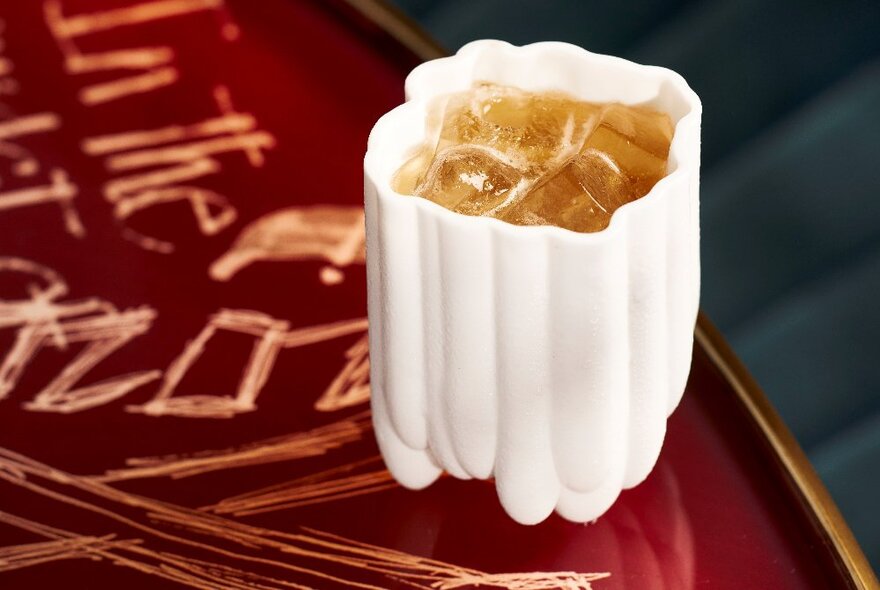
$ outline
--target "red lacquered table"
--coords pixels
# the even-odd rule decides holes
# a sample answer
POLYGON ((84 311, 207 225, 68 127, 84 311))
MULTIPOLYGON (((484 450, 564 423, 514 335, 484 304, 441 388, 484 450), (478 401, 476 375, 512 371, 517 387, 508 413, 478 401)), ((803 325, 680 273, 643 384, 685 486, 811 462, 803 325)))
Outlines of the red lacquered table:
POLYGON ((668 439, 655 472, 594 524, 578 526, 555 517, 536 527, 516 526, 500 509, 491 484, 444 479, 424 492, 399 489, 384 470, 370 430, 363 254, 361 161, 368 131, 378 116, 401 101, 403 77, 419 60, 439 54, 431 42, 382 4, 269 0, 45 0, 4 4, 0 63, 0 579, 0 588, 497 588, 521 589, 870 588, 877 582, 840 516, 794 441, 708 321, 701 318, 689 389, 669 424, 668 439))

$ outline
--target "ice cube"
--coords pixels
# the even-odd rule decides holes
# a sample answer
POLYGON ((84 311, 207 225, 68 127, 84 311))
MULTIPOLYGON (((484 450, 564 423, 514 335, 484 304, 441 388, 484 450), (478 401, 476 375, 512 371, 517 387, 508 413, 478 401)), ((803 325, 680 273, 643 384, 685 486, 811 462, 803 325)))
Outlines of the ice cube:
POLYGON ((492 216, 520 225, 554 225, 581 232, 599 231, 607 226, 616 208, 643 196, 666 174, 667 159, 674 126, 667 115, 646 107, 589 103, 555 92, 534 93, 492 84, 478 84, 471 90, 437 98, 428 113, 429 137, 422 149, 402 166, 393 180, 396 191, 425 197, 462 214, 492 216))
POLYGON ((425 175, 424 181, 416 188, 416 193, 454 211, 469 215, 480 215, 498 206, 510 197, 510 193, 522 176, 516 168, 500 160, 498 156, 482 146, 468 145, 459 145, 444 150, 438 153, 425 175))
MULTIPOLYGON (((671 121, 667 115, 641 107, 633 107, 617 104, 605 105, 599 115, 597 123, 583 145, 581 152, 585 154, 591 150, 604 154, 615 163, 627 180, 627 188, 630 192, 625 200, 617 206, 645 195, 666 173, 668 152, 673 131, 671 121)), ((591 162, 600 161, 592 157, 591 162)))
POLYGON ((580 232, 595 232, 607 227, 614 210, 628 200, 629 184, 628 179, 622 175, 614 162, 604 153, 589 149, 584 153, 576 155, 538 181, 518 203, 505 212, 501 218, 512 223, 527 225, 534 224, 533 219, 542 219, 553 225, 580 232))
POLYGON ((434 156, 434 150, 430 149, 426 147, 422 147, 408 160, 397 170, 392 180, 392 185, 395 191, 402 194, 407 195, 415 194, 416 188, 423 182, 425 174, 429 167, 434 156))
POLYGON ((450 97, 446 104, 446 113, 439 136, 438 148, 467 143, 490 147, 502 153, 524 171, 538 169, 564 147, 564 142, 569 141, 575 130, 582 128, 599 107, 588 103, 578 103, 559 93, 529 93, 515 88, 486 84, 478 85, 472 92, 450 97))

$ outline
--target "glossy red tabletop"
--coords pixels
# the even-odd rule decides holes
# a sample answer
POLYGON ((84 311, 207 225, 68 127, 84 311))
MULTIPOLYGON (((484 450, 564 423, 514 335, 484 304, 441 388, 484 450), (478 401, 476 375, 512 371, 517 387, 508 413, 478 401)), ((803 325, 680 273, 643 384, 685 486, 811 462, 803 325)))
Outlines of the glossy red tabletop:
POLYGON ((0 58, 0 499, 0 588, 355 588, 666 589, 847 588, 846 576, 749 412, 707 353, 698 345, 687 393, 672 419, 658 467, 644 484, 625 493, 606 515, 588 526, 568 523, 555 516, 535 527, 517 526, 500 510, 492 484, 444 479, 424 492, 398 488, 381 466, 369 421, 363 247, 361 162, 369 129, 380 115, 401 101, 403 78, 419 59, 364 15, 342 3, 269 0, 48 0, 0 4, 3 43, 0 58))

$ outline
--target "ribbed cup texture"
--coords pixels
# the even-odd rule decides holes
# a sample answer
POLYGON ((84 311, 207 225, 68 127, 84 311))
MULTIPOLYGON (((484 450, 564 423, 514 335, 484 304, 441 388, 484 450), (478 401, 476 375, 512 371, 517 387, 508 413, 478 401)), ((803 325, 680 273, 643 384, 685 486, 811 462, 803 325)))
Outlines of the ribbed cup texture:
POLYGON ((688 376, 699 295, 698 183, 700 103, 683 79, 669 70, 637 65, 561 43, 541 43, 519 48, 491 40, 466 45, 456 56, 421 65, 407 79, 408 102, 381 118, 372 132, 365 162, 365 195, 370 331, 372 404, 376 434, 388 468, 401 484, 414 489, 429 485, 445 470, 457 478, 494 478, 501 503, 514 519, 525 524, 539 523, 555 509, 566 519, 583 522, 598 518, 624 489, 638 484, 650 473, 660 452, 668 416, 680 400, 688 376), (432 96, 469 88, 473 81, 486 81, 533 90, 564 90, 584 100, 645 103, 669 113, 676 125, 667 175, 648 195, 617 210, 607 230, 582 235, 555 227, 519 227, 498 220, 458 215, 424 199, 395 194, 390 187, 390 176, 423 139, 426 104, 432 96))

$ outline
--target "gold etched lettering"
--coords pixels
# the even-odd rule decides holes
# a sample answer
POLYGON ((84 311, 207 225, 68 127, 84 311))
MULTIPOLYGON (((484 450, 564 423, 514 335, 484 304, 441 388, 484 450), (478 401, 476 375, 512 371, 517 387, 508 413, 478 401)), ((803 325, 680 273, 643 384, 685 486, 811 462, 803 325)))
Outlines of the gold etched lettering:
POLYGON ((138 75, 118 79, 111 82, 90 85, 80 90, 79 97, 82 103, 91 106, 115 100, 132 94, 145 93, 172 84, 177 81, 179 75, 176 69, 172 67, 163 67, 138 75))
MULTIPOLYGON (((125 395, 135 389, 160 377, 162 372, 156 370, 138 371, 106 379, 94 384, 74 389, 74 385, 89 371, 114 352, 150 329, 156 313, 148 307, 117 312, 107 312, 98 316, 67 322, 62 325, 63 336, 67 343, 85 342, 86 346, 60 373, 29 402, 23 406, 32 411, 43 411, 71 413, 106 404, 125 395)), ((25 341, 22 348, 34 353, 49 342, 52 334, 48 326, 43 328, 19 332, 19 338, 25 341)), ((27 355, 19 360, 27 363, 27 355)))
MULTIPOLYGON (((73 38, 107 30, 181 16, 200 11, 223 8, 223 0, 154 0, 126 7, 87 14, 58 18, 56 22, 55 32, 62 38, 73 38)), ((61 14, 61 4, 59 0, 51 0, 46 3, 46 10, 61 14)))
POLYGON ((186 144, 137 151, 109 157, 107 161, 107 168, 112 171, 122 171, 159 165, 172 164, 191 161, 212 155, 217 154, 241 151, 248 155, 273 147, 275 142, 271 134, 262 131, 252 133, 242 134, 199 141, 186 144))
MULTIPOLYGON (((222 171, 222 163, 216 158, 221 154, 240 151, 252 166, 262 166, 264 162, 263 150, 273 147, 276 139, 268 132, 257 130, 257 121, 252 115, 234 110, 227 88, 220 86, 214 89, 214 98, 221 115, 188 125, 172 125, 155 129, 139 130, 87 138, 82 143, 83 152, 97 156, 106 156, 106 166, 109 171, 130 173, 107 181, 103 190, 105 199, 114 205, 114 217, 122 222, 141 211, 160 205, 180 201, 188 202, 200 232, 208 236, 217 234, 234 222, 238 212, 225 196, 211 190, 183 183, 222 171), (141 169, 149 170, 145 172, 133 172, 141 169)), ((164 253, 174 251, 174 243, 126 228, 122 236, 134 241, 144 248, 164 253)))
POLYGON ((88 138, 82 142, 83 151, 90 155, 99 155, 193 139, 224 134, 240 133, 250 131, 256 127, 256 121, 252 115, 244 113, 238 113, 230 108, 223 116, 209 119, 192 125, 173 125, 153 130, 136 131, 88 138))
POLYGON ((212 278, 219 281, 229 281, 240 271, 254 262, 268 260, 288 261, 323 260, 333 265, 319 272, 320 280, 327 285, 337 284, 343 280, 340 269, 365 260, 365 236, 363 208, 322 205, 309 207, 292 207, 270 213, 251 223, 242 230, 230 249, 211 265, 209 273, 212 278))
POLYGON ((129 228, 122 228, 120 233, 123 238, 137 245, 145 250, 152 251, 163 254, 171 254, 174 250, 174 245, 163 240, 159 240, 139 233, 129 228))
MULTIPOLYGON (((9 190, 0 193, 0 211, 4 211, 24 207, 55 203, 61 208, 63 222, 68 233, 76 237, 83 237, 86 233, 73 202, 77 194, 77 189, 63 169, 55 167, 49 171, 49 184, 9 190)), ((61 126, 61 120, 58 114, 47 112, 19 116, 5 121, 0 121, 0 157, 10 160, 12 175, 18 177, 32 177, 40 171, 40 163, 28 149, 12 141, 26 136, 55 131, 61 126)))
POLYGON ((66 367, 25 406, 31 410, 69 413, 105 404, 160 376, 159 371, 139 371, 106 379, 98 383, 76 389, 71 389, 88 372, 108 356, 132 340, 148 331, 155 317, 155 311, 146 307, 119 312, 108 302, 95 298, 71 301, 58 301, 68 293, 67 285, 58 273, 34 262, 19 258, 3 257, 0 261, 0 273, 29 275, 44 284, 29 284, 30 298, 17 300, 0 299, 0 328, 18 328, 14 343, 0 366, 0 399, 6 397, 16 386, 23 372, 43 347, 51 346, 63 350, 76 343, 85 343, 84 347, 66 367))
POLYGON ((117 219, 126 219, 138 211, 149 208, 158 204, 180 201, 188 201, 201 231, 206 235, 213 235, 221 231, 235 220, 237 212, 228 202, 225 197, 216 192, 195 187, 176 187, 159 190, 144 191, 131 198, 119 203, 116 208, 117 219), (218 209, 219 213, 213 213, 212 207, 218 209))
POLYGON ((116 69, 148 69, 168 64, 173 60, 174 54, 173 49, 166 47, 153 47, 149 48, 114 50, 86 55, 78 54, 73 55, 66 63, 69 73, 82 73, 116 69))
MULTIPOLYGON (((80 90, 79 96, 81 103, 91 106, 105 103, 128 96, 145 93, 174 84, 179 78, 179 71, 173 64, 176 52, 168 46, 134 48, 83 54, 76 42, 77 38, 123 27, 142 24, 208 10, 223 10, 223 0, 156 0, 125 7, 75 15, 65 15, 61 0, 47 0, 44 4, 44 19, 64 58, 64 65, 67 72, 73 74, 118 70, 145 70, 140 74, 123 77, 109 81, 87 85, 80 90)), ((227 36, 226 27, 232 23, 226 22, 221 29, 223 35, 227 36)))
POLYGON ((57 130, 60 126, 61 119, 57 114, 45 112, 36 114, 22 116, 9 120, 0 122, 0 141, 5 141, 27 135, 57 130))
POLYGON ((328 340, 365 330, 366 318, 290 330, 287 320, 279 320, 256 311, 223 309, 211 317, 197 337, 188 343, 166 371, 161 385, 154 398, 145 404, 138 406, 130 406, 127 410, 155 416, 170 415, 190 417, 227 418, 256 409, 255 401, 268 378, 280 351, 285 348, 294 348, 328 340), (175 390, 185 375, 203 353, 208 343, 219 330, 241 333, 256 338, 251 355, 246 364, 235 397, 211 395, 172 396, 175 390))
POLYGON ((76 237, 84 237, 86 233, 85 229, 74 206, 73 201, 77 194, 77 187, 69 179, 65 171, 59 168, 54 168, 49 172, 50 184, 27 188, 0 192, 0 212, 21 207, 32 206, 50 203, 56 203, 60 206, 65 227, 70 234, 76 237))
POLYGON ((5 48, 5 41, 2 36, 5 29, 5 23, 0 19, 0 95, 13 95, 17 93, 19 89, 18 81, 14 79, 12 75, 15 68, 14 63, 12 60, 2 55, 2 53, 5 48))
POLYGON ((347 350, 345 355, 348 360, 341 371, 314 405, 314 410, 326 412, 335 411, 367 402, 370 396, 369 373, 370 366, 368 337, 365 335, 347 350))
MULTIPOLYGON (((105 187, 104 194, 107 201, 111 203, 122 203, 127 195, 136 195, 130 199, 135 199, 149 189, 154 189, 175 183, 193 180, 220 171, 220 166, 218 162, 208 158, 204 158, 180 165, 140 174, 128 176, 108 182, 105 187)), ((126 206, 117 216, 121 218, 127 217, 130 213, 131 206, 126 206)))
POLYGON ((22 146, 8 140, 28 135, 53 131, 60 127, 60 119, 55 113, 40 113, 38 114, 20 116, 9 120, 0 122, 0 156, 11 161, 11 171, 14 176, 22 177, 33 176, 40 170, 39 162, 33 154, 22 146))

